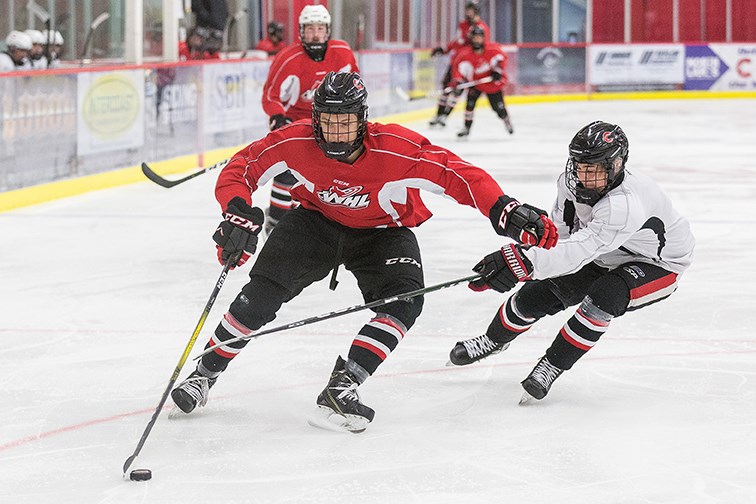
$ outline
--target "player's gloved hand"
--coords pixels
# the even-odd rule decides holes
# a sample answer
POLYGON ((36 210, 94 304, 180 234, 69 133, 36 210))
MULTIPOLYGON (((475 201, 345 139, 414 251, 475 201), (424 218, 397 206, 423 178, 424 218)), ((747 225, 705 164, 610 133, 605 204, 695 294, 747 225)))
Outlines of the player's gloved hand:
POLYGON ((441 54, 444 54, 445 52, 444 48, 443 48, 439 46, 432 49, 431 53, 431 57, 434 57, 441 54))
POLYGON ((258 235, 262 229, 264 218, 264 212, 259 208, 248 205, 244 199, 238 196, 229 202, 223 215, 224 219, 219 225, 212 238, 217 244, 218 261, 223 265, 234 255, 241 252, 241 256, 232 267, 243 265, 256 250, 258 235))
POLYGON ((464 81, 458 79, 454 79, 450 81, 449 85, 446 89, 455 96, 458 97, 464 92, 464 90, 459 88, 464 82, 464 81))
POLYGON ((505 195, 500 197, 490 210, 489 217, 494 228, 499 235, 507 236, 525 245, 534 245, 548 249, 556 245, 558 238, 558 231, 556 226, 548 217, 545 211, 527 204, 522 204, 518 201, 505 195))
POLYGON ((289 124, 293 122, 292 119, 282 114, 276 114, 270 117, 269 122, 270 130, 272 131, 289 124))
POLYGON ((481 279, 469 282, 468 287, 475 291, 482 291, 490 288, 498 292, 506 292, 512 289, 519 282, 530 279, 533 270, 533 266, 529 259, 523 254, 521 246, 517 244, 509 244, 484 257, 472 270, 481 275, 481 279))
POLYGON ((495 70, 490 71, 490 75, 492 79, 493 82, 498 82, 502 80, 502 74, 499 72, 495 70))

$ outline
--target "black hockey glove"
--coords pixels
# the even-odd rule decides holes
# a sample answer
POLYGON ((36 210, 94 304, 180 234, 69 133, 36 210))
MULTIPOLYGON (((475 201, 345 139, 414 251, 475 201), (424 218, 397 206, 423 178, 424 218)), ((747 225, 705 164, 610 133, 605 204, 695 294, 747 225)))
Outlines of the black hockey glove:
POLYGON ((482 278, 469 283, 469 288, 475 291, 483 291, 490 288, 498 292, 504 293, 512 289, 519 282, 530 279, 533 269, 532 263, 522 252, 521 246, 516 244, 509 244, 483 258, 472 270, 480 274, 482 278))
POLYGON ((272 131, 289 124, 293 122, 292 119, 282 114, 276 114, 270 117, 269 122, 270 130, 272 131))
POLYGON ((493 82, 498 82, 502 80, 502 74, 499 72, 495 70, 490 71, 490 75, 492 79, 493 82))
POLYGON ((545 211, 527 204, 523 204, 508 196, 504 195, 500 197, 490 210, 489 217, 494 228, 499 235, 507 236, 525 245, 534 245, 548 249, 556 245, 558 238, 558 231, 556 226, 547 216, 545 211))
POLYGON ((434 57, 438 55, 444 54, 445 52, 444 48, 443 48, 439 46, 432 49, 431 53, 431 57, 434 57))
POLYGON ((224 219, 219 225, 212 238, 216 243, 219 262, 224 265, 234 255, 241 252, 241 256, 232 267, 243 265, 256 250, 258 240, 257 235, 261 232, 264 219, 264 212, 259 208, 249 206, 243 198, 236 196, 229 202, 223 215, 224 219))

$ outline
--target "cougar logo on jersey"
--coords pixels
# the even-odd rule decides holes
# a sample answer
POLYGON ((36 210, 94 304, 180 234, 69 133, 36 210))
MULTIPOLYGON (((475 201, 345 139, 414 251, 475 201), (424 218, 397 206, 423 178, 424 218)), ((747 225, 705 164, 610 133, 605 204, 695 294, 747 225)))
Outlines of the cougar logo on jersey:
POLYGON ((318 198, 325 203, 332 205, 343 206, 350 208, 362 208, 366 207, 370 204, 369 193, 359 193, 363 190, 363 186, 358 186, 343 188, 335 186, 331 186, 328 190, 318 191, 318 198))
POLYGON ((414 258, 406 257, 399 257, 397 258, 392 258, 386 259, 385 263, 386 265, 405 264, 412 264, 421 269, 421 265, 414 258))

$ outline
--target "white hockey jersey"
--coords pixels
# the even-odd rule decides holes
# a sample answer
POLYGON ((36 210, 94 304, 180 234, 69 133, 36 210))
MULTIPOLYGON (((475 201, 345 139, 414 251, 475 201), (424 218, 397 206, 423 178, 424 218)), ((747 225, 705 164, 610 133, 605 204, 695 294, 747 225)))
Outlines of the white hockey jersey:
POLYGON ((558 194, 550 216, 559 228, 559 241, 553 249, 531 248, 523 252, 534 265, 532 279, 544 279, 574 273, 592 261, 602 267, 613 269, 627 262, 635 261, 655 264, 674 273, 681 274, 691 263, 695 240, 687 220, 674 209, 669 198, 651 178, 627 171, 621 184, 610 191, 593 206, 577 203, 573 194, 567 189, 564 172, 557 180, 558 194))

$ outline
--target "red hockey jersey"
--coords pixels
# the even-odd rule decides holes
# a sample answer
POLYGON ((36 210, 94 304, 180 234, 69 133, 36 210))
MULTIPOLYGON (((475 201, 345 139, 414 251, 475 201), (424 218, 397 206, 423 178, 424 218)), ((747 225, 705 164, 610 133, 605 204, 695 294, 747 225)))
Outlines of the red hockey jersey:
POLYGON ((269 117, 280 113, 294 120, 310 118, 314 93, 328 72, 333 71, 360 72, 349 44, 340 40, 329 40, 324 60, 317 62, 310 58, 299 43, 290 45, 279 52, 272 63, 263 89, 262 104, 264 111, 269 117))
POLYGON ((259 187, 287 169, 297 180, 291 191, 292 195, 303 207, 320 212, 327 218, 352 228, 415 227, 431 217, 431 213, 420 198, 420 190, 451 197, 459 203, 476 208, 487 217, 492 206, 503 193, 497 182, 484 170, 465 161, 446 149, 432 144, 420 134, 396 124, 368 123, 364 141, 365 151, 352 165, 326 157, 316 143, 310 122, 302 120, 278 129, 236 153, 220 174, 216 186, 216 198, 224 210, 232 198, 239 196, 251 204, 251 194, 259 187))
POLYGON ((471 81, 490 76, 493 69, 502 75, 502 80, 476 85, 477 89, 485 93, 495 93, 503 89, 507 83, 506 68, 508 57, 499 44, 487 41, 481 53, 475 52, 472 47, 465 47, 454 57, 451 64, 452 74, 452 80, 463 81, 471 81))
POLYGON ((482 27, 485 33, 485 42, 490 42, 490 29, 486 23, 481 20, 471 24, 465 19, 463 19, 458 26, 457 38, 448 43, 445 52, 456 51, 470 45, 469 36, 469 32, 472 26, 475 25, 482 27))

